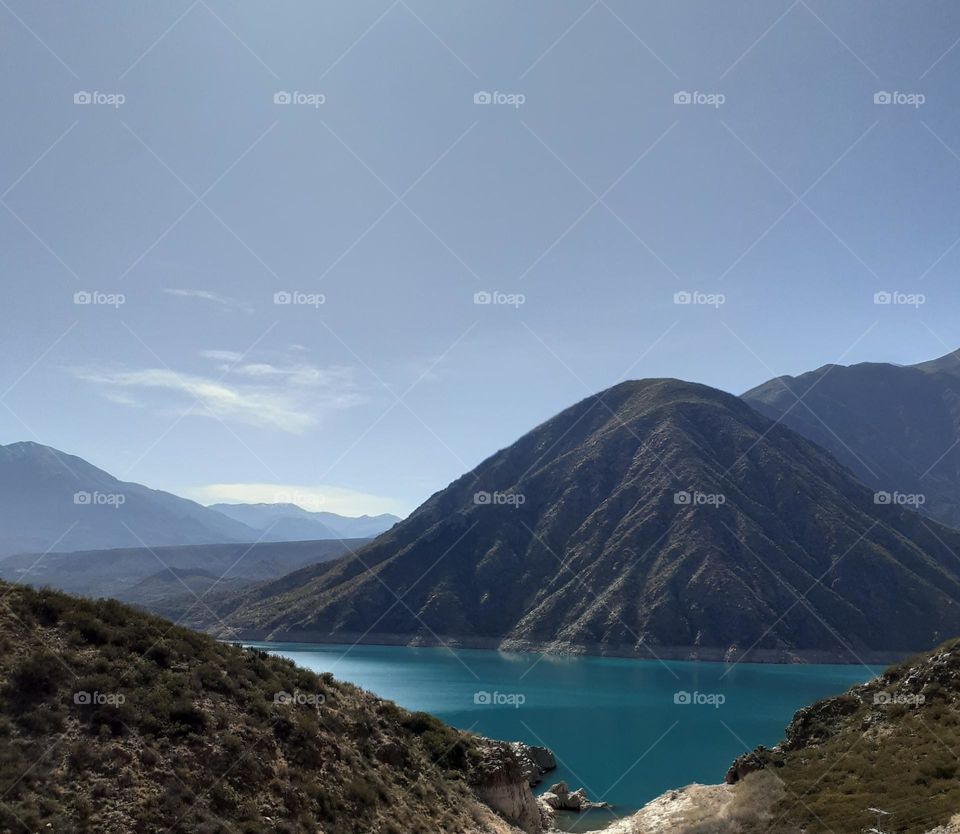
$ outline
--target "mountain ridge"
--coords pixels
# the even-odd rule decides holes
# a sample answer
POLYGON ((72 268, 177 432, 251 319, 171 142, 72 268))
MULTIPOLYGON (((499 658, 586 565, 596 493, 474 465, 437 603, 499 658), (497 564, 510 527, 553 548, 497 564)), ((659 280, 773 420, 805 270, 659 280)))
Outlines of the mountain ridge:
POLYGON ((832 364, 795 376, 778 376, 743 393, 743 399, 766 416, 785 425, 825 448, 872 489, 918 497, 920 511, 949 526, 960 527, 960 351, 953 351, 935 359, 911 365, 872 362, 843 365, 832 364))
POLYGON ((187 499, 133 482, 122 481, 81 458, 32 441, 24 441, 0 447, 0 557, 17 553, 182 544, 209 544, 221 542, 256 541, 257 534, 250 528, 187 499))
POLYGON ((397 516, 387 513, 376 515, 347 516, 325 511, 310 511, 292 503, 216 503, 207 507, 261 532, 268 540, 286 541, 332 539, 372 538, 383 532, 401 519, 397 516))

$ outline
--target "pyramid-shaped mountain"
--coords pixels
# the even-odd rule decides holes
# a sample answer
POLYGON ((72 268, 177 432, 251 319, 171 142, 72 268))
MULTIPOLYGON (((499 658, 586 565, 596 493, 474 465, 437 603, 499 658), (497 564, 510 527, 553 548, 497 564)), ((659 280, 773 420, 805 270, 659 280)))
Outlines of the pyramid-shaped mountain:
POLYGON ((261 588, 231 615, 236 635, 273 639, 488 647, 708 659, 879 661, 929 647, 960 631, 960 535, 902 506, 884 505, 826 451, 757 412, 737 397, 700 385, 668 379, 625 382, 566 409, 433 496, 413 514, 352 556, 299 571, 261 588))

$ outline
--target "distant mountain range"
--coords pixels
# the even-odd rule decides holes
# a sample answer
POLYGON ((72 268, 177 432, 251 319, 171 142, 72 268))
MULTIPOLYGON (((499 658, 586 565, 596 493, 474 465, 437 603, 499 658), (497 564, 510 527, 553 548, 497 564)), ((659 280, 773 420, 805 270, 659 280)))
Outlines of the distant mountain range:
POLYGON ((354 556, 304 569, 262 586, 228 618, 232 634, 271 639, 483 646, 647 656, 769 660, 877 660, 930 646, 960 630, 960 535, 895 503, 877 504, 873 493, 825 451, 785 426, 776 425, 737 397, 703 386, 670 379, 623 383, 574 405, 467 473, 354 556))
POLYGON ((82 550, 163 545, 255 541, 258 534, 247 526, 191 501, 137 484, 121 481, 78 457, 33 442, 21 442, 0 447, 0 556, 17 553, 82 550))
POLYGON ((369 538, 387 529, 399 519, 391 515, 351 518, 329 513, 311 513, 292 505, 220 505, 212 509, 180 497, 134 483, 121 481, 78 457, 36 443, 22 442, 0 447, 0 558, 14 554, 202 544, 369 538))
POLYGON ((236 521, 267 535, 269 541, 292 541, 330 539, 372 538, 387 530, 401 519, 391 514, 371 516, 348 517, 329 512, 311 512, 291 503, 227 504, 211 504, 210 509, 215 510, 236 521))
POLYGON ((864 363, 850 366, 828 365, 796 377, 778 377, 745 393, 742 398, 763 414, 786 425, 831 452, 861 480, 873 488, 906 497, 921 496, 917 509, 944 523, 960 528, 960 352, 953 352, 938 359, 910 366, 881 363, 864 363))

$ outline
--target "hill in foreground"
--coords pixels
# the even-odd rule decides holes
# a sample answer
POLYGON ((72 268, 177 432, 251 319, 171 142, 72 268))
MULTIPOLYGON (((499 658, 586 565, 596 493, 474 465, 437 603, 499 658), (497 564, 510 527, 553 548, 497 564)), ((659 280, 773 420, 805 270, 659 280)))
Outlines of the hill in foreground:
POLYGON ((738 398, 707 387, 673 380, 626 382, 572 406, 467 473, 357 554, 299 571, 261 588, 225 620, 233 633, 259 639, 452 645, 705 659, 891 661, 960 633, 960 535, 897 505, 883 505, 833 457, 798 434, 762 416, 738 398))
POLYGON ((287 661, 222 643, 111 601, 94 602, 0 582, 0 831, 104 832, 108 834, 304 832, 331 834, 505 834, 519 831, 480 800, 483 796, 526 832, 538 831, 543 822, 527 783, 531 775, 517 746, 490 741, 451 729, 427 714, 408 712, 352 686, 300 669, 287 661))
POLYGON ((960 834, 960 758, 960 640, 952 640, 935 650, 891 668, 873 680, 798 711, 786 730, 784 740, 771 750, 761 747, 738 758, 728 771, 725 785, 694 785, 664 794, 630 819, 612 827, 610 834, 657 834, 668 830, 677 834, 818 834, 864 831, 877 824, 888 834, 960 834), (868 813, 869 808, 878 808, 883 814, 868 813))

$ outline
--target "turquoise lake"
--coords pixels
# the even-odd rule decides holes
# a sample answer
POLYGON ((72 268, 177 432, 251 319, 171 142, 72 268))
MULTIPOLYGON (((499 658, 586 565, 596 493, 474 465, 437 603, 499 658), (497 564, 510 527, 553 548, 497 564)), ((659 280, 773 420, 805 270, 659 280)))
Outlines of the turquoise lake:
POLYGON ((572 788, 584 786, 590 798, 608 800, 617 816, 632 811, 666 790, 694 782, 719 783, 732 760, 745 749, 777 743, 795 710, 825 696, 836 694, 880 671, 861 666, 730 664, 499 653, 494 651, 423 648, 275 643, 252 643, 317 672, 327 671, 409 709, 430 712, 453 726, 495 738, 548 746, 556 755, 559 769, 546 777, 546 783, 565 779, 572 788))

